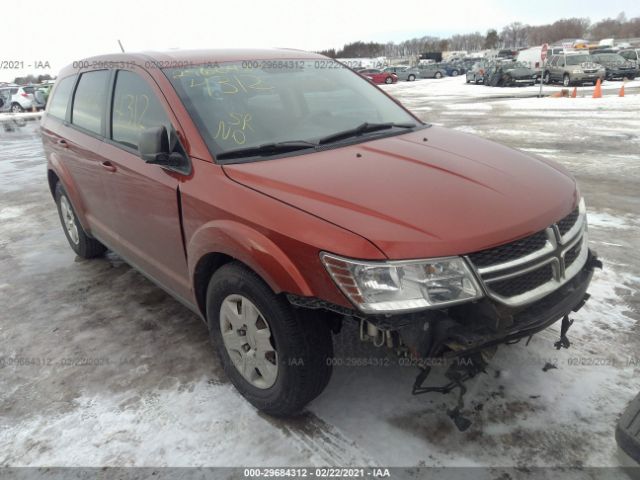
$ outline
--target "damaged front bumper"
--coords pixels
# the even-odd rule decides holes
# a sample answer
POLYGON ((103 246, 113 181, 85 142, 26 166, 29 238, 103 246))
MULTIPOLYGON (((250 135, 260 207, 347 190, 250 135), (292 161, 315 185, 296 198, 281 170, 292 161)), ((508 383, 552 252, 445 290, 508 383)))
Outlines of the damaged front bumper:
POLYGON ((587 290, 595 268, 602 267, 594 252, 589 249, 587 260, 579 272, 570 280, 551 293, 536 301, 520 307, 509 307, 488 298, 440 310, 429 310, 397 315, 368 315, 314 298, 288 295, 289 301, 297 307, 326 310, 335 313, 334 317, 349 318, 364 321, 382 331, 387 332, 397 337, 387 344, 406 347, 410 356, 417 360, 438 357, 452 358, 467 355, 504 343, 513 343, 537 333, 582 307, 588 298, 587 290))

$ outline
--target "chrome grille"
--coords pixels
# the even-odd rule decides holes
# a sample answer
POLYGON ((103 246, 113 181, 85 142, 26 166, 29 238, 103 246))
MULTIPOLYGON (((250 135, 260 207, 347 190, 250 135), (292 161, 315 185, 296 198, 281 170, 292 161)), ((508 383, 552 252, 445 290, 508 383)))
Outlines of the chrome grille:
POLYGON ((574 211, 564 218, 557 223, 557 225, 561 235, 568 233, 575 224, 579 216, 579 206, 574 211))
POLYGON ((504 280, 499 280, 489 284, 492 291, 504 297, 510 297, 522 294, 539 287, 553 279, 553 269, 550 263, 548 263, 531 271, 517 276, 513 278, 509 278, 504 280))
POLYGON ((481 251, 476 253, 470 254, 469 257, 476 267, 485 267, 507 262, 520 258, 542 249, 547 241, 546 231, 542 231, 520 240, 498 247, 481 251))
POLYGON ((570 267, 578 257, 581 251, 582 243, 578 242, 577 244, 565 252, 564 258, 565 268, 570 267))
POLYGON ((488 296, 509 306, 521 306, 539 299, 553 291, 568 281, 579 272, 586 262, 588 256, 585 203, 581 201, 578 207, 564 218, 542 231, 520 240, 501 246, 469 254, 467 258, 480 279, 488 296))

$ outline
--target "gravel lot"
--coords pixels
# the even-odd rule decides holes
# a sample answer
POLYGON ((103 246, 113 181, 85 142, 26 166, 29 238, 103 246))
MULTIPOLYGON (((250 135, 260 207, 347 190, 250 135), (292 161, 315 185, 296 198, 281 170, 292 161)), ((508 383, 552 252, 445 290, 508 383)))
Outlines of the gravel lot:
MULTIPOLYGON (((613 83, 605 98, 520 98, 532 94, 532 89, 497 89, 465 84, 463 77, 399 84, 383 88, 427 121, 491 139, 562 162, 577 176, 588 205, 591 243, 604 262, 604 270, 595 274, 591 298, 569 332, 573 348, 557 352, 552 345, 560 333, 557 325, 536 336, 527 347, 523 343, 501 348, 486 373, 469 382, 466 411, 473 424, 467 432, 459 433, 444 412, 455 404, 455 394, 413 397, 409 391, 416 372, 408 367, 337 367, 327 389, 300 418, 285 422, 261 415, 245 402, 226 380, 208 342, 206 328, 199 319, 110 252, 104 259, 80 261, 66 244, 46 182, 45 163, 36 121, 5 119, 0 125, 0 371, 0 466, 143 466, 356 465, 529 467, 542 466, 618 466, 630 461, 617 450, 613 435, 615 420, 640 387, 640 99, 632 84, 625 98, 616 97, 613 83), (488 98, 486 92, 499 93, 513 98, 488 98), (546 362, 558 368, 543 371, 546 362)), ((344 332, 335 339, 339 357, 385 354, 357 343, 344 332)))

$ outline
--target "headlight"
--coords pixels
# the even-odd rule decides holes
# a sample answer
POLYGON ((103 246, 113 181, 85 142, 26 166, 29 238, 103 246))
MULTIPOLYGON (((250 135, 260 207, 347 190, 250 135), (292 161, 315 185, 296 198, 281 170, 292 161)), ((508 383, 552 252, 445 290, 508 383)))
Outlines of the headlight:
POLYGON ((459 257, 450 257, 420 260, 379 262, 371 262, 348 259, 322 252, 320 258, 336 284, 352 303, 365 313, 391 313, 446 306, 477 299, 483 296, 480 286, 465 261, 459 257))

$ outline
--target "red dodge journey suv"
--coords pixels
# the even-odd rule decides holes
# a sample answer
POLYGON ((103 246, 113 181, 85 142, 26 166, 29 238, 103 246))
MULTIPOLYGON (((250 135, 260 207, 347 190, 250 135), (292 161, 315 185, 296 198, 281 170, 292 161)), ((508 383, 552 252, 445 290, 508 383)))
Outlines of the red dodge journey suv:
POLYGON ((569 313, 582 307, 597 259, 588 247, 585 206, 574 179, 564 168, 548 160, 472 136, 423 123, 392 98, 351 69, 320 55, 284 49, 280 50, 217 50, 108 55, 78 62, 61 70, 42 120, 42 136, 48 164, 48 180, 69 245, 82 258, 96 257, 111 249, 203 318, 228 377, 247 400, 272 416, 296 414, 328 385, 333 365, 332 335, 348 322, 356 322, 361 340, 392 350, 419 369, 413 392, 448 391, 479 372, 497 345, 525 339, 563 318, 559 348, 568 346, 569 313), (433 358, 450 360, 446 375, 452 382, 444 387, 423 387, 433 358))

